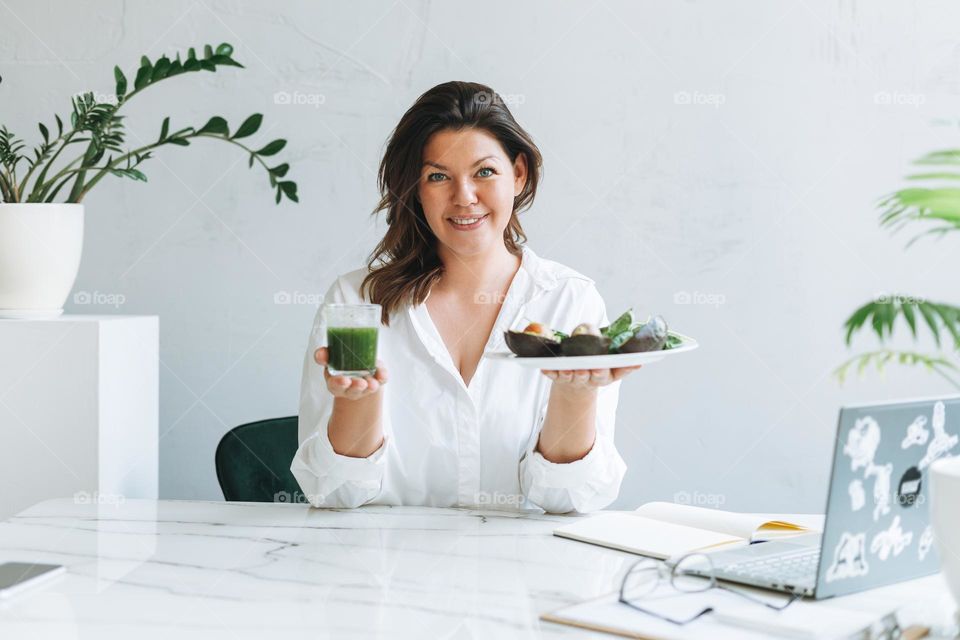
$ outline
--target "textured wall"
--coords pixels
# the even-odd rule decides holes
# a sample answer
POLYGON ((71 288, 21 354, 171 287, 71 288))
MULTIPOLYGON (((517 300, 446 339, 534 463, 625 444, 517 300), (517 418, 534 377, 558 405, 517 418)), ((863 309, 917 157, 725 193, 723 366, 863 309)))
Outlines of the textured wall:
POLYGON ((107 181, 88 198, 85 252, 76 291, 122 295, 122 305, 70 303, 68 313, 159 313, 161 332, 161 494, 170 498, 220 498, 213 467, 213 448, 227 428, 245 421, 295 413, 302 354, 312 315, 311 295, 322 293, 335 275, 359 267, 384 227, 369 215, 377 199, 374 172, 388 132, 415 97, 434 84, 455 78, 487 82, 512 101, 514 113, 541 145, 546 165, 542 192, 524 220, 532 248, 594 277, 613 315, 628 306, 664 315, 674 327, 702 340, 698 353, 648 367, 624 383, 617 440, 630 468, 618 506, 671 498, 741 509, 821 510, 837 411, 840 403, 945 392, 946 384, 919 371, 896 369, 839 386, 829 372, 847 356, 839 326, 853 308, 880 291, 903 291, 939 299, 956 298, 956 240, 923 243, 904 253, 905 236, 877 230, 874 201, 900 184, 910 160, 931 149, 960 146, 958 17, 952 2, 626 2, 430 3, 408 0, 357 3, 175 2, 70 2, 7 0, 0 4, 0 122, 32 136, 37 118, 67 113, 69 95, 84 90, 110 93, 114 63, 131 72, 143 52, 153 57, 208 43, 231 42, 246 68, 173 79, 129 105, 131 140, 156 137, 163 116, 197 126, 216 113, 236 124, 252 111, 265 113, 264 136, 284 136, 303 204, 274 207, 265 177, 224 144, 164 149, 146 168, 150 183, 107 181), (277 292, 287 292, 304 304, 276 304, 277 292))

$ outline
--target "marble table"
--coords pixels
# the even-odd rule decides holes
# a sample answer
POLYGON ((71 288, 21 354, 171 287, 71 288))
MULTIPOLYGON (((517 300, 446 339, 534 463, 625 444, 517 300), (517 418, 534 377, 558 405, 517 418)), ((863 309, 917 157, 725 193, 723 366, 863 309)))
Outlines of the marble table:
MULTIPOLYGON (((0 524, 0 561, 52 562, 67 565, 67 576, 0 605, 0 638, 263 638, 269 632, 280 638, 539 638, 543 637, 612 638, 538 620, 539 614, 614 590, 618 577, 637 556, 551 536, 553 528, 571 517, 517 512, 370 506, 354 510, 318 510, 299 504, 135 500, 79 504, 72 499, 43 501, 0 524)), ((939 575, 860 596, 880 608, 896 601, 943 599, 946 592, 939 575)))

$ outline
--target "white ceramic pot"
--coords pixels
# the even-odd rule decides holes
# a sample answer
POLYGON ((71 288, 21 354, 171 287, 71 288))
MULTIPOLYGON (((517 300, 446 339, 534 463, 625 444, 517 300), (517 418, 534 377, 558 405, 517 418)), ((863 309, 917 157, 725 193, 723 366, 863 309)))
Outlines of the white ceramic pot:
POLYGON ((83 205, 75 204, 51 203, 47 204, 0 204, 0 318, 35 318, 54 317, 62 314, 64 304, 74 284, 78 271, 82 252, 84 211, 83 205))
POLYGON ((939 459, 930 466, 931 484, 931 517, 941 568, 955 600, 960 604, 960 456, 939 459))

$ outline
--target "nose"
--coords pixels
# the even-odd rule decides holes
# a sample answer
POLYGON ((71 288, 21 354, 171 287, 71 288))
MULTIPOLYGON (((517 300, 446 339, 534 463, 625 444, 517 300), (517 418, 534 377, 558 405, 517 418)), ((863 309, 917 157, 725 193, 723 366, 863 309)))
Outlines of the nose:
POLYGON ((470 178, 465 178, 460 180, 456 183, 456 187, 454 195, 454 203, 458 206, 462 206, 466 207, 474 205, 477 201, 475 185, 470 178))

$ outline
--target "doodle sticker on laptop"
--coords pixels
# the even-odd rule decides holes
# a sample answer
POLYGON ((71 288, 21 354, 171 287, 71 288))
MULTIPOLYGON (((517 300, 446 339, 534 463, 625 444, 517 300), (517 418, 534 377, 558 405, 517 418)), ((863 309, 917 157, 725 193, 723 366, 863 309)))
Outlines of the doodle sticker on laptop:
POLYGON ((877 521, 881 515, 886 515, 890 512, 891 494, 891 478, 893 467, 892 463, 877 465, 871 462, 866 469, 864 476, 865 478, 874 477, 873 492, 874 505, 873 516, 873 520, 877 521))
POLYGON ((844 532, 834 551, 833 560, 825 575, 825 581, 829 583, 838 580, 852 578, 865 575, 869 572, 869 566, 866 559, 865 542, 865 533, 852 534, 848 532, 844 532))
POLYGON ((886 561, 891 555, 898 556, 911 542, 913 537, 913 533, 908 531, 904 532, 901 526, 901 518, 896 514, 889 528, 876 534, 871 541, 870 551, 879 557, 880 561, 886 561))
POLYGON ((922 415, 916 418, 907 428, 905 436, 901 443, 901 448, 906 449, 915 445, 921 446, 926 444, 930 433, 926 426, 928 422, 926 416, 922 415))
POLYGON ((865 491, 862 481, 858 478, 851 480, 848 486, 848 491, 851 502, 851 509, 855 512, 860 510, 865 504, 865 491))
POLYGON ((918 543, 918 557, 920 561, 923 561, 929 552, 933 544, 934 537, 932 525, 927 525, 920 536, 918 543))
POLYGON ((956 434, 951 435, 946 433, 945 426, 945 406, 942 401, 938 401, 934 406, 932 424, 933 436, 928 446, 926 455, 919 462, 918 467, 922 470, 929 466, 932 462, 948 453, 960 441, 960 437, 956 434))
POLYGON ((848 431, 846 443, 842 452, 851 459, 851 470, 855 471, 861 467, 866 468, 873 463, 874 457, 880 442, 881 432, 879 425, 872 417, 866 416, 856 420, 854 426, 848 431))

